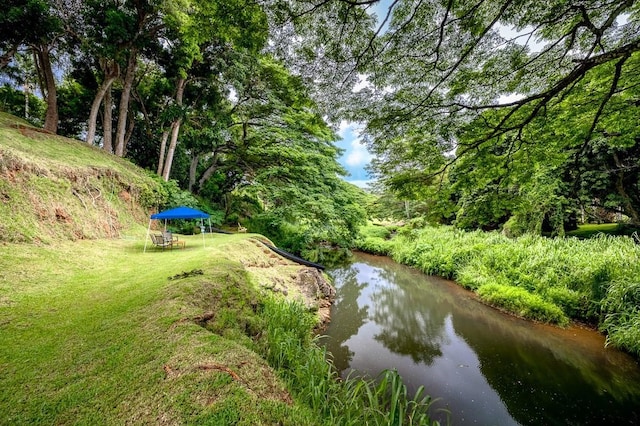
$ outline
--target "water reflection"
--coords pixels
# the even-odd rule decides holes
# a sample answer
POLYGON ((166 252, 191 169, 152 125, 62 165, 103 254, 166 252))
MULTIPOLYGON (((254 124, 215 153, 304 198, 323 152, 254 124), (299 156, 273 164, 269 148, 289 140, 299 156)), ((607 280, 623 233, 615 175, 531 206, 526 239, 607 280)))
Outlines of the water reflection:
POLYGON ((350 337, 356 335, 358 331, 365 323, 368 317, 368 305, 359 305, 358 300, 363 290, 367 288, 368 284, 363 276, 358 277, 358 267, 347 267, 332 271, 332 276, 336 282, 344 283, 340 286, 341 291, 337 293, 331 314, 333 323, 343 323, 342 327, 333 327, 332 332, 332 345, 330 351, 333 356, 334 365, 339 371, 343 371, 347 369, 352 358, 353 354, 345 343, 350 337))
POLYGON ((595 333, 579 329, 562 330, 554 327, 533 324, 504 315, 480 303, 471 295, 450 282, 424 275, 383 258, 360 255, 352 265, 330 271, 336 282, 338 297, 332 312, 332 322, 327 332, 327 348, 333 353, 335 366, 345 374, 352 369, 374 376, 386 368, 396 368, 412 391, 422 384, 432 396, 441 398, 438 407, 450 407, 452 424, 594 424, 599 423, 638 424, 640 408, 640 369, 635 361, 625 354, 603 348, 603 337, 595 333))
POLYGON ((410 356, 414 362, 420 362, 430 366, 434 358, 443 355, 440 347, 446 337, 442 331, 447 313, 445 309, 437 309, 444 306, 432 299, 433 295, 426 292, 412 292, 400 285, 392 285, 388 283, 402 282, 394 271, 376 268, 370 271, 376 277, 374 291, 371 295, 372 313, 369 319, 378 325, 380 331, 373 337, 394 353, 410 356), (429 306, 433 304, 436 309, 423 309, 424 306, 429 306))

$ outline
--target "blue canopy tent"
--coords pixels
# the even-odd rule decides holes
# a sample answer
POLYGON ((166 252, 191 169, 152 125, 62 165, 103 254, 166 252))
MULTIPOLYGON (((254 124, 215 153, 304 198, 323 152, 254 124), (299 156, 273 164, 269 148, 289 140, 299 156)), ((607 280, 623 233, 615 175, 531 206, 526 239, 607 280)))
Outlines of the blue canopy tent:
MULTIPOLYGON (((183 206, 182 206, 154 214, 153 213, 150 217, 144 249, 143 251, 146 252, 147 243, 149 239, 151 222, 153 220, 165 220, 165 231, 166 229, 166 221, 173 219, 201 219, 201 229, 204 230, 202 219, 208 219, 209 229, 211 233, 210 215, 199 210, 183 206)), ((205 245, 204 232, 202 232, 203 242, 203 248, 205 245)))

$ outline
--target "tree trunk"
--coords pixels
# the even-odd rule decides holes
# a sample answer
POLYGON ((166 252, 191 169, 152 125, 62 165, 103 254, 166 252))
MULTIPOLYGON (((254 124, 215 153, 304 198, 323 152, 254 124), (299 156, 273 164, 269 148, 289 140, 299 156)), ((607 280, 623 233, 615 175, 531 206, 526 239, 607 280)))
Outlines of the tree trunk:
POLYGON ((164 175, 163 174, 163 168, 165 157, 166 143, 168 139, 169 134, 169 130, 165 130, 162 132, 161 141, 158 164, 157 173, 160 176, 164 175))
POLYGON ((168 181, 169 179, 171 169, 176 146, 177 144, 178 135, 181 123, 181 119, 177 119, 172 125, 171 132, 171 139, 168 150, 167 152, 162 176, 165 181, 168 181))
POLYGON ((190 164, 189 173, 189 179, 188 190, 193 193, 193 188, 195 184, 197 170, 198 162, 199 164, 200 155, 196 154, 192 156, 190 164))
POLYGON ((640 215, 632 199, 626 191, 624 183, 624 166, 615 152, 613 156, 616 165, 618 169, 616 183, 616 187, 618 194, 622 197, 624 205, 623 207, 625 214, 629 216, 631 220, 634 225, 640 225, 640 215))
POLYGON ((24 87, 24 94, 25 100, 24 109, 24 113, 25 119, 29 119, 29 101, 30 91, 29 84, 25 82, 24 87))
POLYGON ((201 191, 205 183, 213 174, 217 169, 217 162, 218 154, 219 153, 215 152, 212 159, 212 163, 205 171, 200 179, 198 183, 198 192, 201 191))
POLYGON ((112 116, 113 100, 112 96, 111 87, 109 87, 104 96, 103 107, 104 112, 103 115, 103 149, 109 153, 113 153, 113 120, 112 116))
MULTIPOLYGON (((168 182, 170 173, 176 146, 181 123, 181 118, 179 118, 174 121, 172 125, 171 138, 168 151, 166 157, 163 172, 163 179, 168 182)), ((184 92, 186 85, 186 78, 179 78, 176 84, 176 105, 182 106, 184 92)))
POLYGON ((104 72, 104 78, 102 83, 97 91, 92 104, 88 121, 86 142, 90 145, 93 145, 94 141, 97 124, 97 118, 100 106, 108 90, 110 90, 112 84, 119 75, 119 68, 116 62, 112 62, 111 64, 106 60, 100 60, 101 66, 104 72))
POLYGON ((133 134, 133 132, 135 128, 135 119, 133 115, 129 114, 128 124, 127 130, 125 136, 123 147, 122 157, 126 156, 128 150, 127 148, 130 140, 133 134))
POLYGON ((36 65, 42 80, 43 91, 43 95, 46 101, 47 107, 45 117, 44 130, 48 131, 52 133, 57 133, 58 121, 57 94, 57 90, 53 72, 51 65, 49 47, 44 45, 34 46, 37 60, 36 65))
POLYGON ((122 93, 119 106, 117 127, 116 134, 116 140, 114 152, 117 156, 124 157, 126 132, 129 104, 137 63, 137 48, 132 48, 129 55, 122 93))

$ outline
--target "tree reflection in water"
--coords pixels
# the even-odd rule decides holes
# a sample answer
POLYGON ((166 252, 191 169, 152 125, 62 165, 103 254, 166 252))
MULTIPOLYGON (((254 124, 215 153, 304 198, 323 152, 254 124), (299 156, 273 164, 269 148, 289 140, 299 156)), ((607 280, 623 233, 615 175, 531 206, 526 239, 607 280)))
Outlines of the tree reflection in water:
POLYGON ((408 270, 391 271, 387 269, 373 268, 371 280, 374 290, 371 296, 373 314, 369 318, 376 323, 381 330, 373 337, 391 351, 398 354, 410 356, 414 362, 428 365, 432 364, 434 358, 442 355, 441 346, 447 342, 445 335, 443 331, 445 319, 450 312, 446 303, 439 303, 433 300, 434 294, 429 292, 407 291, 401 283, 411 282, 408 270), (390 287, 389 283, 398 283, 390 287))
POLYGON ((347 370, 354 354, 345 343, 351 337, 357 334, 361 326, 365 323, 368 316, 368 305, 360 306, 358 300, 363 290, 370 285, 365 281, 359 283, 357 277, 359 271, 356 264, 333 270, 331 274, 335 281, 341 283, 331 313, 331 323, 326 333, 331 335, 331 339, 325 339, 327 349, 333 356, 334 367, 340 372, 347 370))

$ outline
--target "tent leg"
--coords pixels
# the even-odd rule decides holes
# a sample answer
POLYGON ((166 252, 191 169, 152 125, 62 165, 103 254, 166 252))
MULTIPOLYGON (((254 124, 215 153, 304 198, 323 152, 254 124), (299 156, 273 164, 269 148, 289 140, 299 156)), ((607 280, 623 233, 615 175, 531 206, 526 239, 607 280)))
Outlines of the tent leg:
POLYGON ((147 244, 149 237, 150 233, 150 229, 151 221, 150 219, 149 223, 146 236, 145 239, 145 243, 143 251, 144 254, 146 251, 147 244))
MULTIPOLYGON (((202 236, 203 244, 203 248, 206 248, 204 232, 201 232, 202 236)), ((202 218, 201 219, 201 230, 204 231, 204 226, 202 218)))

